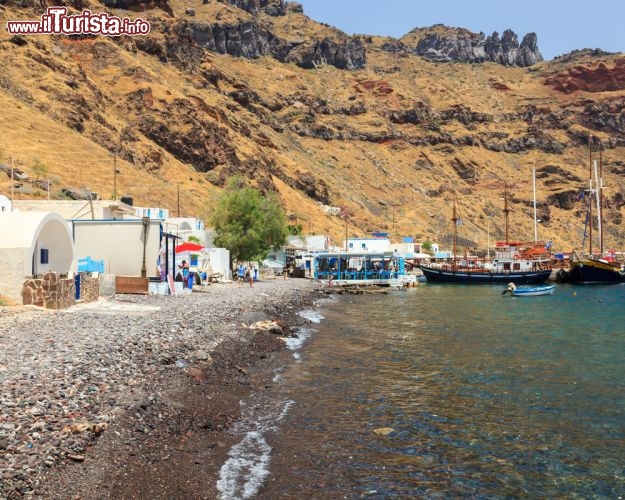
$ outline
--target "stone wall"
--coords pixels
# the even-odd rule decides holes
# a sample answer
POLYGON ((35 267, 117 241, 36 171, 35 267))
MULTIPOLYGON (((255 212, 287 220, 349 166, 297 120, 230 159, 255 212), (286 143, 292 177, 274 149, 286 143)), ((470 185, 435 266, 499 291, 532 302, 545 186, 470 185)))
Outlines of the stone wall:
POLYGON ((80 300, 85 303, 90 302, 94 302, 98 300, 100 295, 100 281, 98 277, 93 277, 85 273, 80 273, 80 300))
POLYGON ((49 272, 40 277, 36 277, 28 278, 24 283, 22 289, 22 297, 24 305, 34 305, 51 309, 64 309, 75 304, 75 284, 73 278, 61 278, 57 272, 49 272))

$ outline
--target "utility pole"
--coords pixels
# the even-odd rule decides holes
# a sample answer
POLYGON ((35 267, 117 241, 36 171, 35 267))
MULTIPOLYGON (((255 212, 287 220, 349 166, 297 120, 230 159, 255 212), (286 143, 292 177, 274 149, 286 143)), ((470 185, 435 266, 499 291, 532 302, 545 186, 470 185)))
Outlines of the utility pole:
POLYGON ((118 153, 114 152, 113 175, 114 184, 113 189, 113 200, 117 200, 116 178, 117 176, 116 158, 117 154, 118 153))
POLYGON ((13 154, 11 157, 11 211, 13 211, 14 193, 14 163, 13 154))
POLYGON ((348 217, 349 216, 345 215, 345 250, 346 254, 348 250, 348 217))
POLYGON ((141 277, 147 277, 146 260, 147 233, 149 222, 149 217, 142 217, 143 233, 143 253, 141 273, 141 277))
POLYGON ((180 185, 178 182, 177 187, 177 214, 179 218, 181 216, 180 209, 180 185))
POLYGON ((395 221, 395 207, 393 207, 392 210, 392 217, 393 231, 395 235, 395 239, 397 243, 398 240, 398 236, 395 221))

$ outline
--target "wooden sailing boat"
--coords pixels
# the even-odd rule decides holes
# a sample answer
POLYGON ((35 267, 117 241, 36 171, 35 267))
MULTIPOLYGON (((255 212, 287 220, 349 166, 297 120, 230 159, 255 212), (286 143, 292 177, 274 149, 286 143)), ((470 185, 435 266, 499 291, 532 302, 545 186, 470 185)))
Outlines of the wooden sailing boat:
POLYGON ((456 201, 454 203, 452 219, 453 227, 453 256, 450 264, 438 265, 418 265, 428 282, 472 284, 513 283, 534 284, 543 283, 549 279, 551 272, 549 251, 541 244, 528 244, 521 242, 509 241, 509 214, 507 184, 504 193, 505 241, 497 242, 495 246, 495 257, 491 260, 479 260, 457 259, 457 229, 459 218, 457 214, 456 201))
MULTIPOLYGON (((588 206, 587 222, 589 226, 589 253, 587 257, 581 257, 574 251, 568 272, 563 270, 558 273, 558 279, 562 281, 583 284, 600 284, 625 282, 625 268, 617 261, 613 252, 604 253, 603 238, 602 209, 602 192, 603 188, 602 177, 602 148, 600 142, 599 155, 599 163, 592 159, 592 137, 589 137, 589 156, 590 160, 589 175, 588 206), (593 226, 592 209, 593 200, 596 204, 598 224, 599 250, 597 254, 593 253, 593 246, 592 230, 593 226)), ((584 239, 587 232, 584 231, 584 239)))

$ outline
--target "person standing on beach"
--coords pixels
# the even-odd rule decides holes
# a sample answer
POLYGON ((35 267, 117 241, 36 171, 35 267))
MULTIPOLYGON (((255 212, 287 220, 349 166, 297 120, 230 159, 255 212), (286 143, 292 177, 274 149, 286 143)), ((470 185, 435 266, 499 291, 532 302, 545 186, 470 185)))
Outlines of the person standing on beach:
POLYGON ((283 268, 283 279, 286 280, 287 278, 289 268, 288 267, 286 263, 283 268))
POLYGON ((245 278, 249 283, 250 287, 254 286, 253 285, 253 280, 252 269, 251 267, 252 266, 248 267, 245 273, 245 278))
POLYGON ((237 270, 238 281, 238 285, 241 286, 243 285, 243 282, 245 278, 245 268, 242 263, 239 263, 237 270))

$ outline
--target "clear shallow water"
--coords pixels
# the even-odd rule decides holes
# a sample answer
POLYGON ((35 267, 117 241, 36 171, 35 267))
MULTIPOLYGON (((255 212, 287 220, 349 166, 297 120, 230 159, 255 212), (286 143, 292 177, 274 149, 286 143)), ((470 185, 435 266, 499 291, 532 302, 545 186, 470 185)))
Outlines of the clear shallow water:
POLYGON ((272 449, 268 475, 256 498, 391 498, 432 497, 617 498, 625 493, 625 289, 622 285, 587 287, 558 286, 553 296, 526 298, 501 297, 502 286, 427 285, 411 290, 394 292, 387 295, 346 296, 322 304, 319 312, 324 319, 316 324, 296 362, 280 375, 278 400, 293 402, 277 427, 268 430, 266 440, 272 449))

